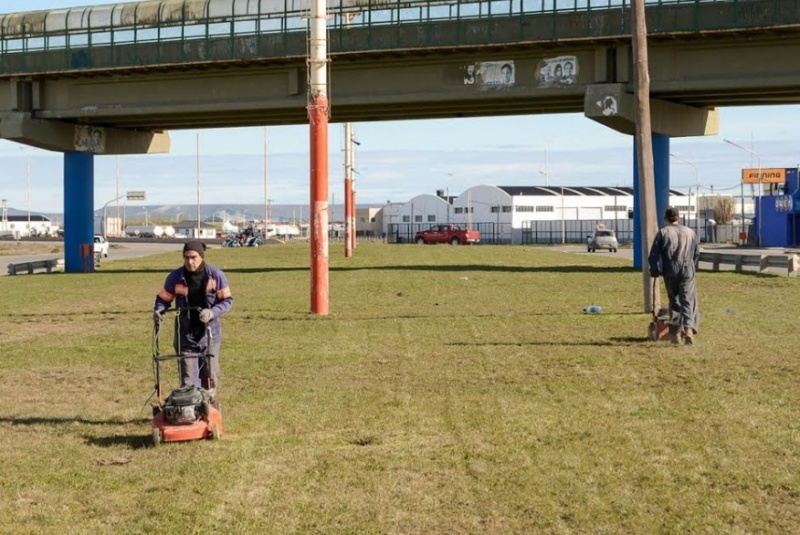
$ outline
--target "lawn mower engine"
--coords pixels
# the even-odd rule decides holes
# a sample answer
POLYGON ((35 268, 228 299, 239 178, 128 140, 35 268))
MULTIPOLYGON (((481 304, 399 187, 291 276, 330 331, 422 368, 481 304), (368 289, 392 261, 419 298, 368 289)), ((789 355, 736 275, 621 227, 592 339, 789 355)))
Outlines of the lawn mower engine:
POLYGON ((176 389, 171 392, 164 405, 163 410, 165 419, 169 424, 176 425, 186 425, 195 423, 203 417, 209 414, 209 408, 211 400, 211 396, 208 390, 191 385, 176 389))

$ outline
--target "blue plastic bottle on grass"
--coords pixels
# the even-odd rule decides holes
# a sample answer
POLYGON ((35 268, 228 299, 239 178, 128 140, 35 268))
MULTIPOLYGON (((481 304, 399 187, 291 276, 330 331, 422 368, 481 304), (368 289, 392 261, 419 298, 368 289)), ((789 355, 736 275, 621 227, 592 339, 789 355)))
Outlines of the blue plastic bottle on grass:
POLYGON ((589 314, 596 314, 601 312, 602 311, 602 307, 597 305, 591 305, 591 306, 584 307, 583 312, 589 314))

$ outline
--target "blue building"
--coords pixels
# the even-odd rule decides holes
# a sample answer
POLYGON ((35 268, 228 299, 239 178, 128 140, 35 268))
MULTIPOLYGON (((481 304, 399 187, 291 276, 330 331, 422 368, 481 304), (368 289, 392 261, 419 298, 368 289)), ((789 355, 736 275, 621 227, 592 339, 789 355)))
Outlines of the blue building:
POLYGON ((761 247, 800 247, 800 183, 798 179, 798 168, 785 168, 785 183, 773 185, 774 193, 767 194, 756 200, 756 217, 753 223, 752 232, 756 238, 752 243, 758 243, 757 239, 760 222, 761 247))

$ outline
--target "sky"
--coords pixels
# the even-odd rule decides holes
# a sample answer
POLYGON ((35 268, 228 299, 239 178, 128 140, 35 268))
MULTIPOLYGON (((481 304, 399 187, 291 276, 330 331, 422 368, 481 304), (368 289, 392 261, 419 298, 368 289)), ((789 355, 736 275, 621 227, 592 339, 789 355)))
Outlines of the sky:
MULTIPOLYGON (((511 185, 633 186, 633 140, 578 114, 556 114, 464 119, 354 123, 358 143, 355 154, 357 201, 359 205, 406 201, 417 195, 443 189, 456 196, 476 184, 511 185)), ((201 203, 264 204, 264 182, 272 204, 306 204, 309 199, 309 129, 307 125, 261 127, 171 131, 171 153, 162 155, 95 156, 95 208, 99 208, 129 190, 146 191, 146 204, 196 204, 199 176, 201 203)), ((763 168, 800 166, 800 106, 720 107, 720 134, 714 136, 671 139, 670 151, 698 168, 672 157, 670 177, 671 188, 685 191, 699 183, 702 191, 738 192, 741 169, 759 165, 754 155, 722 141, 727 139, 757 152, 763 168)), ((0 196, 11 208, 51 213, 63 211, 63 156, 0 139, 0 196)), ((333 204, 343 203, 343 124, 337 123, 334 101, 329 134, 329 188, 333 204)), ((0 0, 0 13, 110 3, 90 0, 0 0)))

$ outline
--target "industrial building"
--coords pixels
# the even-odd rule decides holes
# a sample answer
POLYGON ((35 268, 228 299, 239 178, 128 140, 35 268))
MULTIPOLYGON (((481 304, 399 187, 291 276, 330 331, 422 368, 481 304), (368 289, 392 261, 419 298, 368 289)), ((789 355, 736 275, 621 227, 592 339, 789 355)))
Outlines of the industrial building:
MULTIPOLYGON (((450 197, 440 190, 435 194, 419 195, 403 203, 389 203, 383 207, 379 215, 383 234, 391 240, 403 242, 409 240, 416 231, 441 223, 455 223, 481 231, 482 243, 582 243, 598 224, 617 230, 622 243, 632 238, 632 218, 634 203, 633 189, 628 187, 544 186, 506 186, 478 185, 469 188, 459 195, 450 197)), ((679 209, 688 224, 697 225, 697 196, 671 190, 669 203, 679 209)))

